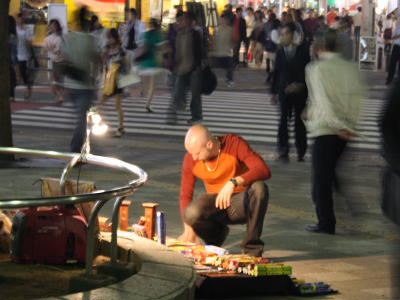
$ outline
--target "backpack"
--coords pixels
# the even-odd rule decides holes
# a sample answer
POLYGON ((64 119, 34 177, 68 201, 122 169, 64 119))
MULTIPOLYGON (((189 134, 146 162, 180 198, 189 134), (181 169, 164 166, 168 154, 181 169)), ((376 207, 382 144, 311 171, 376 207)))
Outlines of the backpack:
POLYGON ((216 89, 217 85, 217 77, 208 65, 206 65, 202 70, 202 94, 205 95, 209 95, 216 89))
POLYGON ((264 44, 265 50, 268 52, 276 52, 278 48, 276 43, 274 43, 271 39, 271 34, 272 30, 271 30, 268 35, 268 36, 265 41, 264 44))

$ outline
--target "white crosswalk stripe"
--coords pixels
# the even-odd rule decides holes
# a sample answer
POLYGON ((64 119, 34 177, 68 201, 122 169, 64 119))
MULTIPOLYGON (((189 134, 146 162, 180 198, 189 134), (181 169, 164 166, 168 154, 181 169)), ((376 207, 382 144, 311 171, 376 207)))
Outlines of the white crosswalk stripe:
MULTIPOLYGON (((258 142, 275 143, 279 119, 279 108, 270 104, 270 96, 260 93, 218 91, 209 96, 203 96, 203 124, 207 125, 215 134, 222 134, 230 132, 239 134, 250 142, 258 142)), ((145 111, 145 99, 141 97, 127 97, 123 102, 125 117, 125 129, 127 133, 135 133, 151 135, 160 135, 183 136, 189 126, 185 121, 191 117, 189 112, 179 114, 177 125, 166 125, 167 111, 170 100, 170 94, 154 96, 152 107, 156 113, 149 113, 145 111)), ((67 102, 62 107, 56 106, 45 106, 39 109, 31 110, 23 110, 12 114, 13 125, 49 128, 70 129, 74 128, 74 112, 72 104, 67 102)), ((364 139, 358 138, 349 143, 349 147, 368 150, 376 150, 380 148, 380 135, 378 129, 377 121, 381 111, 383 101, 378 99, 367 99, 364 108, 364 117, 360 125, 360 131, 365 137, 364 139)), ((113 99, 110 99, 105 106, 107 124, 114 129, 118 126, 116 113, 114 109, 113 99)))

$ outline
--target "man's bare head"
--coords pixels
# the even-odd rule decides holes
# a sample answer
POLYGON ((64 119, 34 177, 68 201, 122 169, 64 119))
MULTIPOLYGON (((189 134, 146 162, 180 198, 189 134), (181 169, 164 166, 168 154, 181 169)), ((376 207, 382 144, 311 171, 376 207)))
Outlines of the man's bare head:
POLYGON ((207 160, 209 157, 213 148, 214 143, 213 140, 212 135, 208 128, 202 125, 195 125, 188 129, 185 139, 185 147, 187 151, 191 154, 194 160, 207 160))

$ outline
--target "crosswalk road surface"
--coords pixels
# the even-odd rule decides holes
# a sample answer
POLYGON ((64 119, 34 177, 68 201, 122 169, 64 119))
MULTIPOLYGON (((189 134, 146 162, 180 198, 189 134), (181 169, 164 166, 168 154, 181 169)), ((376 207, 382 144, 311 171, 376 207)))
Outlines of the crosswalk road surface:
MULTIPOLYGON (((240 92, 216 91, 211 95, 203 97, 203 124, 208 126, 215 134, 234 133, 239 134, 250 142, 276 143, 276 138, 279 119, 279 107, 270 104, 270 98, 267 94, 251 92, 240 92)), ((125 129, 127 133, 134 134, 183 136, 189 126, 186 121, 190 118, 190 112, 185 112, 178 115, 178 122, 174 125, 166 125, 167 115, 167 108, 171 100, 170 95, 166 92, 165 95, 158 95, 154 97, 152 107, 156 112, 151 113, 145 112, 145 97, 127 97, 123 103, 125 114, 125 129)), ((61 106, 45 106, 38 109, 24 110, 13 113, 12 117, 13 125, 47 128, 51 129, 72 129, 74 125, 74 111, 71 103, 66 102, 61 106)), ((377 151, 380 147, 380 141, 377 121, 381 111, 383 100, 375 99, 366 99, 364 109, 364 116, 359 129, 365 137, 354 139, 348 146, 352 148, 377 151)), ((105 106, 107 124, 114 130, 118 127, 117 115, 114 109, 113 98, 105 106)))

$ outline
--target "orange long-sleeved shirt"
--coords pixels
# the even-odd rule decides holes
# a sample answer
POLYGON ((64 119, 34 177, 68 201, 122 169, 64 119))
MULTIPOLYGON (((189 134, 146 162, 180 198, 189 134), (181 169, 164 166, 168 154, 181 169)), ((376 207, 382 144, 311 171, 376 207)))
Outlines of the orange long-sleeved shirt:
POLYGON ((208 171, 205 161, 193 160, 191 153, 186 154, 183 162, 182 171, 180 202, 182 216, 186 207, 192 200, 196 179, 199 178, 204 182, 208 194, 218 194, 225 184, 232 178, 240 175, 245 181, 244 185, 236 187, 234 192, 237 193, 244 191, 248 185, 255 181, 268 179, 272 176, 269 168, 259 154, 252 150, 246 141, 238 135, 229 134, 221 138, 221 148, 220 157, 212 162, 207 162, 207 165, 214 171, 208 171))

